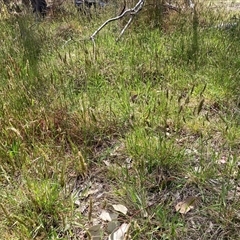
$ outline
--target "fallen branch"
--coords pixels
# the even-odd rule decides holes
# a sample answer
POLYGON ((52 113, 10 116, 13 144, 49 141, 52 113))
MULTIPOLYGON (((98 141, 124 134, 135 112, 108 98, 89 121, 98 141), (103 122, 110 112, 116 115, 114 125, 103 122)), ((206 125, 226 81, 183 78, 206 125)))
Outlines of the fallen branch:
POLYGON ((124 33, 126 29, 127 29, 131 22, 132 22, 133 18, 134 15, 132 15, 129 20, 128 22, 124 27, 120 33, 119 37, 115 40, 118 41, 119 41, 119 40, 124 33))
POLYGON ((94 43, 94 39, 97 34, 109 23, 113 21, 115 21, 120 19, 127 15, 127 14, 130 15, 130 18, 128 22, 124 27, 121 32, 119 36, 116 40, 117 41, 119 40, 132 21, 134 16, 141 10, 144 4, 145 0, 139 0, 137 4, 132 8, 128 9, 124 11, 123 12, 123 13, 116 17, 112 18, 109 19, 102 24, 90 37, 90 38, 94 43))
MULTIPOLYGON (((99 32, 108 24, 113 21, 119 20, 120 19, 127 15, 130 15, 130 18, 127 23, 122 30, 116 40, 117 42, 122 36, 133 20, 134 16, 140 12, 138 11, 141 11, 145 2, 145 0, 139 0, 136 5, 132 8, 125 10, 125 7, 121 14, 116 17, 111 18, 106 21, 90 36, 90 40, 92 40, 95 45, 94 40, 94 39, 99 32)), ((168 9, 173 10, 177 12, 181 12, 182 8, 179 7, 169 3, 164 3, 163 6, 164 7, 168 9)), ((186 3, 189 8, 194 9, 195 5, 192 0, 186 0, 186 3)))

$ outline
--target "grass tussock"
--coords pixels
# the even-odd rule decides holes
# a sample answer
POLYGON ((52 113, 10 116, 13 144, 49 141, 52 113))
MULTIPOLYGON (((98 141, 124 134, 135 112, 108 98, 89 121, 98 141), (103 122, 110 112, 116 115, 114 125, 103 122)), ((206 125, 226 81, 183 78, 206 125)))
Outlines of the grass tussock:
POLYGON ((54 17, 36 21, 30 13, 17 16, 4 17, 0 23, 1 38, 0 65, 0 200, 0 230, 2 239, 89 239, 97 233, 100 239, 106 239, 110 233, 107 224, 100 216, 103 210, 111 212, 113 204, 122 204, 128 208, 128 213, 118 216, 118 224, 130 223, 125 239, 237 239, 240 233, 239 212, 240 110, 239 86, 240 76, 239 20, 229 29, 217 28, 219 22, 233 21, 227 18, 223 11, 216 11, 199 3, 194 11, 179 12, 155 8, 151 2, 137 17, 118 43, 114 42, 126 20, 108 24, 98 35, 94 47, 91 41, 86 40, 101 23, 116 12, 115 6, 108 6, 108 11, 91 11, 91 17, 82 15, 70 6, 64 5, 63 10, 54 17), (187 209, 176 209, 187 202, 187 209), (99 224, 100 228, 94 232, 91 227, 99 224))

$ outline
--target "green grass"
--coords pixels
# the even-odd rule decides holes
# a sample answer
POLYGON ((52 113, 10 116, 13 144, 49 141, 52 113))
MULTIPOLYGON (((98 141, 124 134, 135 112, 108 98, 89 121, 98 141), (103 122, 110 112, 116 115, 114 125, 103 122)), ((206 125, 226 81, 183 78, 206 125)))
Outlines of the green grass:
POLYGON ((68 8, 55 19, 48 19, 37 22, 30 14, 16 17, 12 16, 0 22, 1 39, 0 62, 0 224, 1 239, 85 239, 90 239, 90 227, 98 224, 102 225, 104 238, 108 237, 106 223, 98 217, 102 210, 112 211, 111 204, 124 204, 128 209, 128 214, 117 217, 120 223, 130 223, 129 239, 237 239, 240 233, 239 214, 240 108, 240 74, 239 26, 231 30, 220 30, 213 27, 221 21, 229 21, 223 13, 208 11, 200 5, 194 15, 189 12, 168 15, 156 24, 149 24, 149 15, 144 11, 126 32, 118 43, 114 42, 124 23, 111 23, 97 35, 95 50, 91 41, 84 40, 105 20, 112 15, 111 11, 93 17, 91 21, 77 13, 67 14, 68 8), (188 197, 198 198, 195 208, 183 215, 176 211, 175 206, 188 197))

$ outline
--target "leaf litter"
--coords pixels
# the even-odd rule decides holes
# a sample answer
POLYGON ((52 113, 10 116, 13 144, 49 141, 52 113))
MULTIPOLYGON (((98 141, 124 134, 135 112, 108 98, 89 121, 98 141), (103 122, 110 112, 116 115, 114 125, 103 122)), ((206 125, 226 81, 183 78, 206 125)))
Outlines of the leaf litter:
POLYGON ((186 214, 187 213, 191 210, 195 208, 199 199, 198 197, 191 196, 185 199, 185 200, 178 203, 177 204, 175 207, 175 210, 180 213, 182 214, 186 214))
MULTIPOLYGON (((88 219, 82 229, 80 229, 79 236, 87 236, 94 240, 107 239, 120 240, 124 239, 127 232, 130 226, 131 225, 124 222, 123 218, 123 214, 125 217, 128 212, 128 208, 121 204, 116 204, 116 199, 111 199, 113 198, 109 194, 111 191, 110 186, 105 177, 105 172, 97 170, 99 174, 95 174, 91 176, 87 176, 84 178, 76 180, 74 181, 79 181, 72 184, 73 188, 72 192, 72 196, 74 200, 76 214, 80 213, 81 217, 88 219), (119 217, 120 213, 122 215, 120 219, 119 217)), ((114 165, 106 160, 105 164, 110 166, 114 165)))

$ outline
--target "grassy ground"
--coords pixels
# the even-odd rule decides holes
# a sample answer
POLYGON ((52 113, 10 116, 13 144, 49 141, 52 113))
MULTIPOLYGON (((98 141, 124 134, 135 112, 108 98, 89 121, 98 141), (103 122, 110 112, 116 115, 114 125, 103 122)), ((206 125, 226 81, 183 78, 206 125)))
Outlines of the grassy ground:
POLYGON ((153 19, 154 14, 143 13, 126 32, 120 42, 115 42, 123 23, 111 23, 97 36, 95 49, 91 41, 84 41, 104 20, 113 15, 111 11, 93 17, 91 21, 77 13, 69 14, 68 9, 57 18, 36 22, 30 14, 18 17, 10 17, 0 22, 1 41, 0 62, 0 197, 0 239, 91 239, 91 236, 101 235, 98 239, 106 239, 113 229, 124 223, 130 225, 124 239, 239 239, 240 231, 240 156, 240 70, 239 24, 234 29, 220 30, 213 26, 227 19, 224 14, 208 11, 202 6, 194 13, 186 12, 153 19), (118 214, 110 223, 100 214, 104 212, 118 214), (114 210, 113 204, 121 204, 128 209, 127 214, 114 210))

